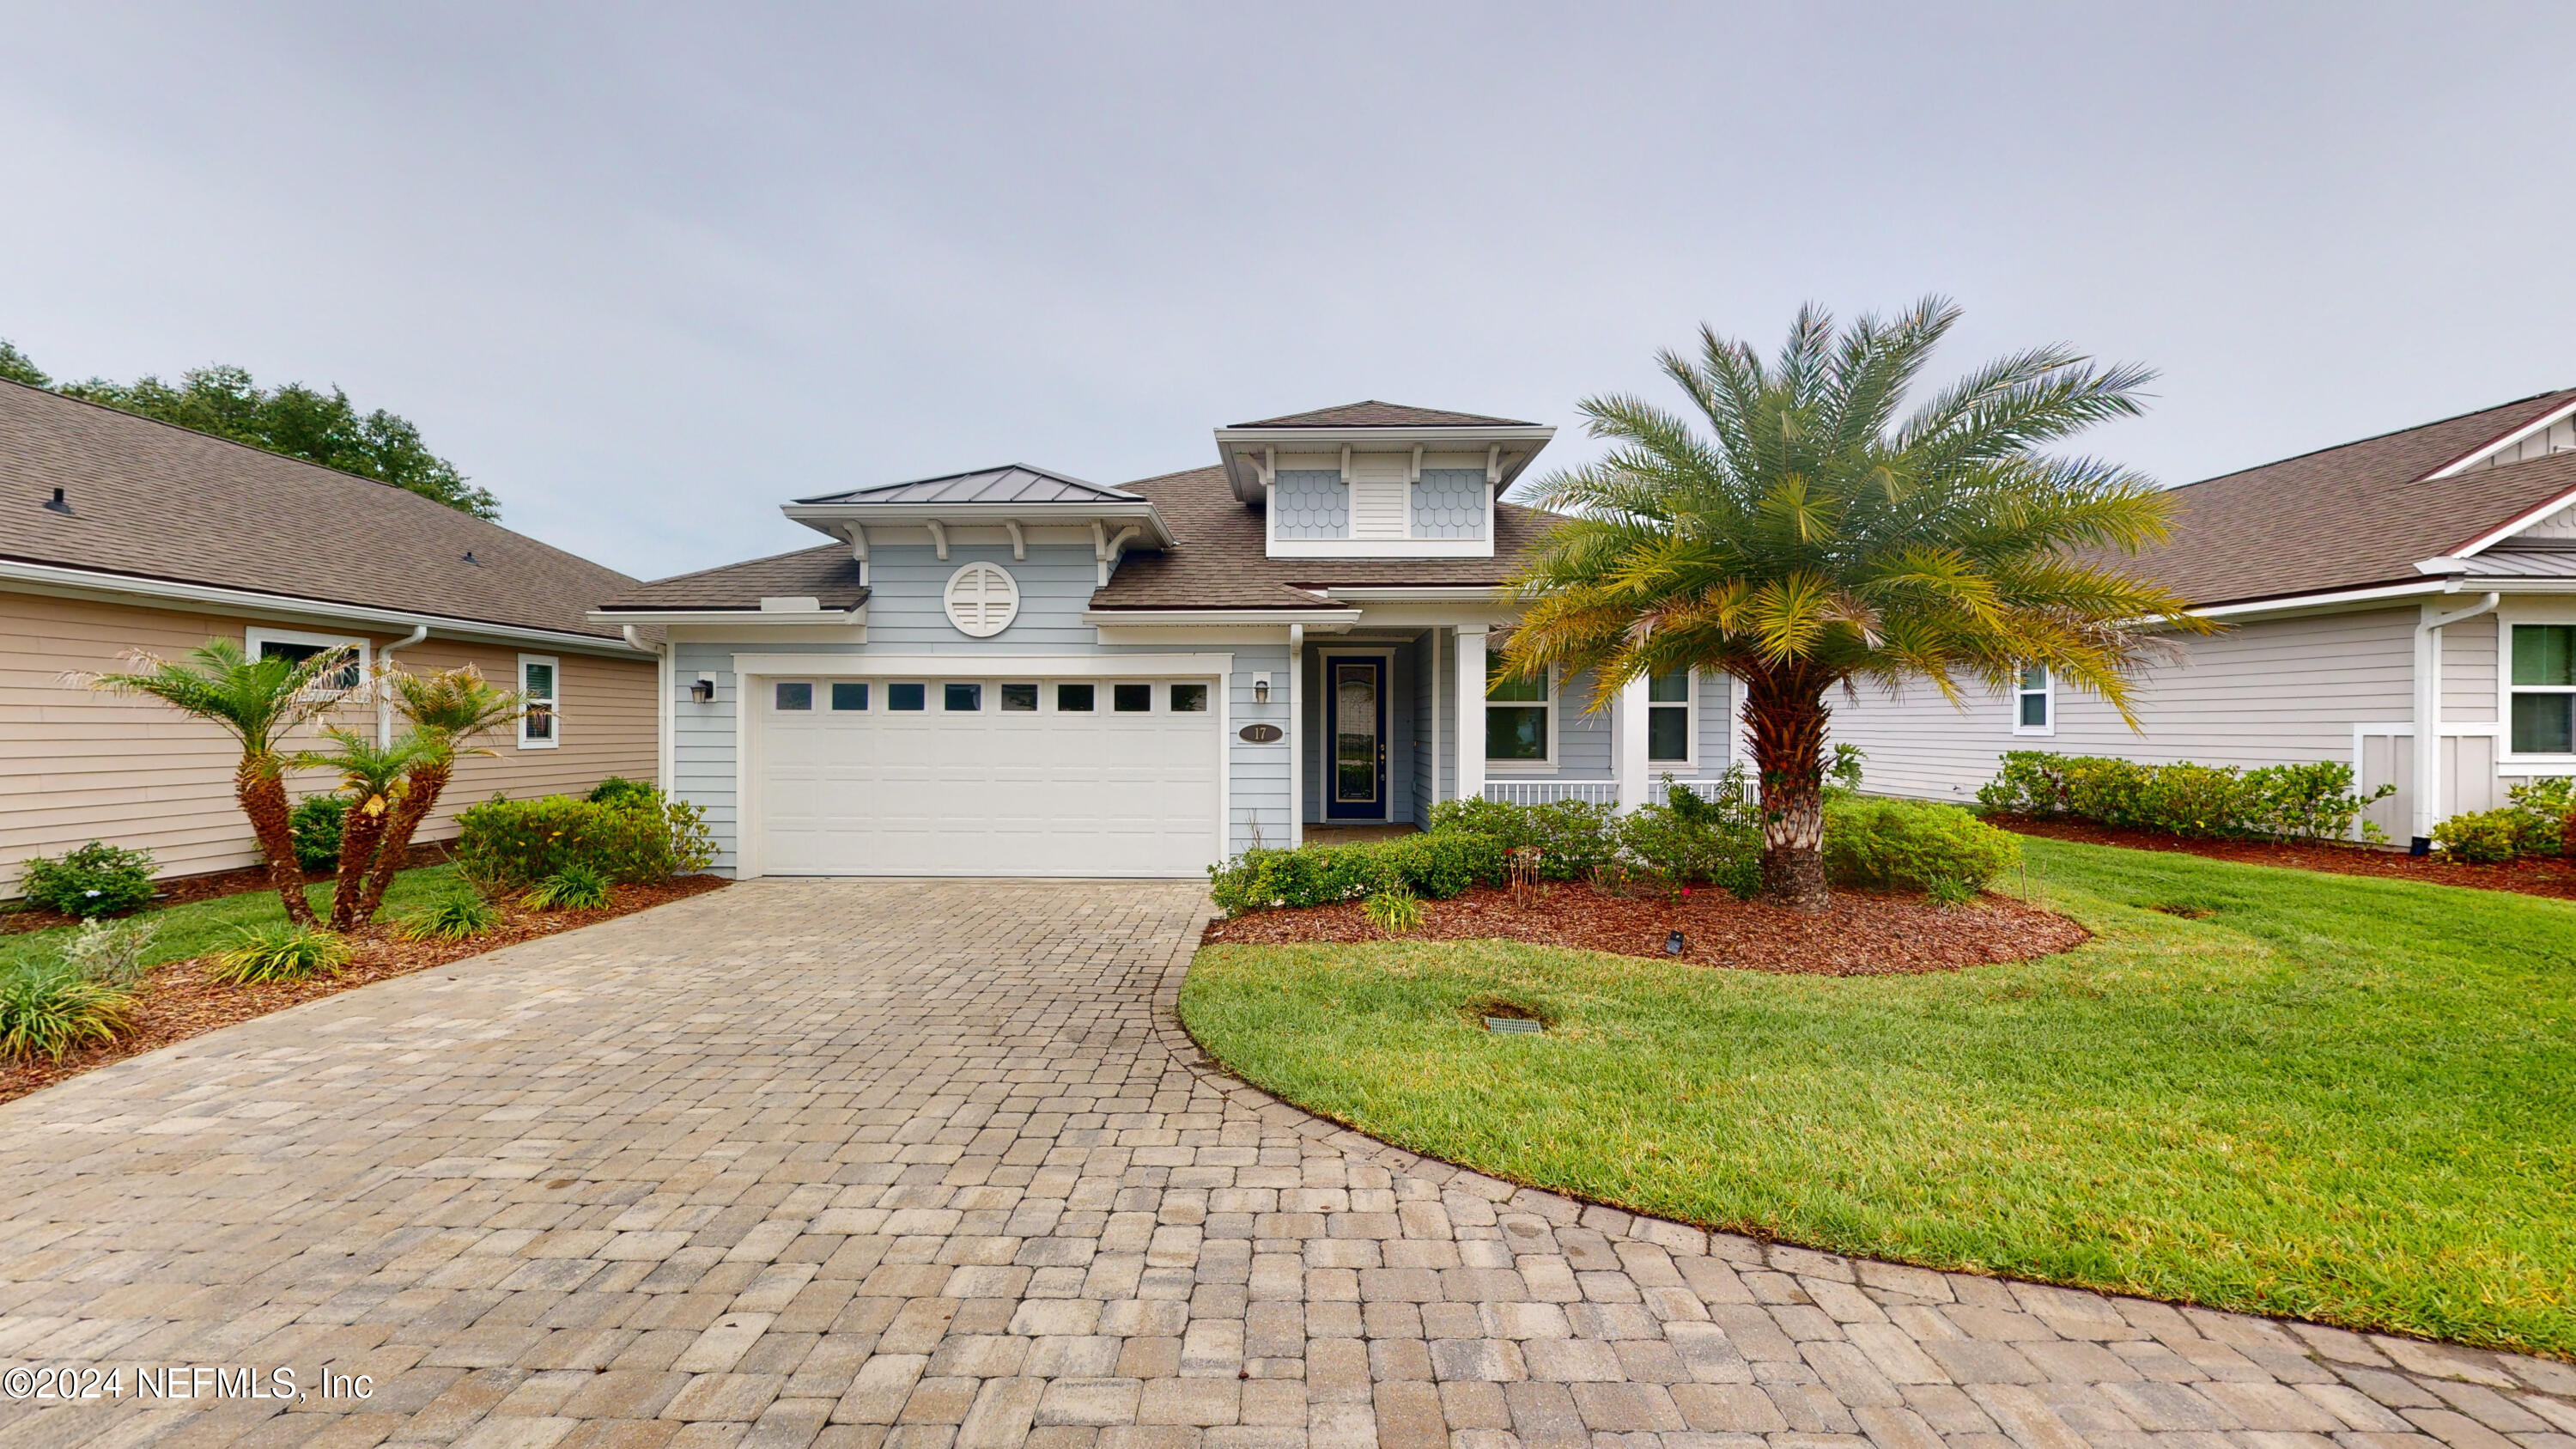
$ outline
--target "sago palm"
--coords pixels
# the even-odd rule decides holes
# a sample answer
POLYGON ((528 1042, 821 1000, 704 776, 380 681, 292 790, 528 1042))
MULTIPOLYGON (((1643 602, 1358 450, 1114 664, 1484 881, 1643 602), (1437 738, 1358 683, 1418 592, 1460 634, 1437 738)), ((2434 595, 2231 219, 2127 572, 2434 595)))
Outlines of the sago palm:
POLYGON ((292 762, 284 747, 287 737, 297 728, 338 705, 340 693, 317 687, 317 681, 349 665, 352 650, 330 649, 304 658, 252 657, 233 641, 213 638, 174 662, 140 651, 128 656, 133 671, 71 676, 73 682, 117 693, 148 696, 225 729, 238 740, 243 754, 234 776, 235 795, 267 857, 269 875, 291 921, 308 925, 314 922, 293 844, 284 772, 292 762))
POLYGON ((333 746, 330 750, 297 754, 292 763, 300 767, 321 767, 337 771, 350 803, 343 817, 341 845, 329 925, 333 931, 348 932, 372 917, 372 907, 360 909, 390 825, 412 789, 410 772, 432 752, 432 745, 418 733, 407 733, 385 746, 358 732, 335 728, 324 731, 333 746))
POLYGON ((418 754, 407 766, 407 787, 377 846, 376 858, 358 902, 356 920, 371 920, 408 852, 413 835, 432 810, 451 779, 455 760, 462 755, 495 753, 469 744, 473 739, 514 722, 526 711, 524 696, 489 684, 473 665, 416 676, 389 670, 382 679, 418 740, 418 754))
POLYGON ((2110 463, 2044 451, 2094 423, 2137 414, 2147 369, 2100 365, 2061 346, 2038 347, 1979 366, 1900 417, 1905 396, 1959 312, 1937 297, 1888 320, 1865 316, 1840 332, 1821 309, 1803 309, 1775 363, 1703 327, 1699 358, 1664 352, 1660 369, 1684 392, 1696 420, 1624 395, 1585 400, 1590 432, 1614 445, 1597 461, 1542 483, 1543 502, 1565 514, 1514 581, 1526 610, 1505 651, 1515 672, 1595 670, 1598 706, 1634 678, 1694 667, 1735 677, 1761 793, 1765 898, 1802 910, 1824 907, 1821 791, 1832 689, 1926 680, 1955 704, 1965 684, 2003 691, 2034 666, 2129 713, 2130 681, 2143 664, 2166 653, 2158 630, 2203 628, 2172 594, 2103 562, 2166 537, 2166 500, 2151 480, 2110 463))

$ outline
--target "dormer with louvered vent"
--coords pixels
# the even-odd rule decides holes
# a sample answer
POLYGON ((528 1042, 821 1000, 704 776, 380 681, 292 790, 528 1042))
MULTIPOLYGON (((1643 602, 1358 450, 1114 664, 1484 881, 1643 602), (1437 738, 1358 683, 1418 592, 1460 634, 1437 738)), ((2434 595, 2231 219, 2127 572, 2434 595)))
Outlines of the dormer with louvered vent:
POLYGON ((1215 436, 1235 497, 1265 514, 1266 551, 1273 558, 1490 558, 1494 552, 1494 500, 1553 436, 1553 428, 1510 419, 1399 406, 1372 401, 1219 428, 1215 436))

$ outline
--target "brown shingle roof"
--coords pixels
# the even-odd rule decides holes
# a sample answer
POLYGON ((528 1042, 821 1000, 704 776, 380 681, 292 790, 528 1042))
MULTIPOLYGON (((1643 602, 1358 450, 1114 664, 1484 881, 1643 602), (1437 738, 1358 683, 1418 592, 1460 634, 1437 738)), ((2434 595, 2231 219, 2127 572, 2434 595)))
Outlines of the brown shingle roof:
POLYGON ((1304 589, 1325 586, 1488 586, 1500 584, 1553 521, 1551 514, 1498 502, 1497 555, 1492 558, 1399 560, 1274 559, 1265 556, 1264 516, 1233 497, 1221 468, 1203 468, 1130 483, 1124 487, 1151 499, 1178 542, 1171 552, 1127 555, 1108 586, 1092 596, 1095 608, 1337 608, 1304 589))
POLYGON ((0 387, 0 558, 526 628, 615 637, 617 632, 584 618, 593 601, 635 583, 623 574, 393 486, 15 383, 0 387), (69 515, 42 507, 57 486, 65 491, 69 515))
POLYGON ((2562 454, 2430 481, 2426 476, 2575 400, 2576 390, 2563 390, 2312 453, 2173 489, 2172 541, 2120 565, 2163 584, 2198 606, 2417 580, 2415 562, 2447 553, 2560 493, 2576 489, 2576 454, 2562 454))
POLYGON ((635 585, 599 604, 602 610, 757 609, 763 597, 815 596, 824 608, 846 610, 864 602, 871 592, 859 582, 860 570, 847 544, 826 545, 635 585))
POLYGON ((1410 407, 1372 400, 1232 425, 1237 428, 1289 428, 1430 427, 1525 427, 1537 425, 1522 421, 1455 412, 1410 407))

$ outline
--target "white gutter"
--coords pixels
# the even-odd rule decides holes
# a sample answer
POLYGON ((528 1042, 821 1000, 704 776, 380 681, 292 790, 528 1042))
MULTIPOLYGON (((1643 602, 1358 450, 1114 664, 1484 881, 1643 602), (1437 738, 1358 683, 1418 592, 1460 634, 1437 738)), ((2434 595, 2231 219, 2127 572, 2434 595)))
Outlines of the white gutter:
POLYGON ((1302 623, 1291 623, 1288 629, 1288 662, 1287 681, 1289 784, 1287 795, 1289 816, 1288 829, 1288 847, 1295 850, 1303 845, 1303 749, 1301 700, 1302 663, 1305 629, 1302 623))
POLYGON ((1355 609, 1094 609, 1086 610, 1081 616, 1082 622, 1093 625, 1164 627, 1287 626, 1293 630, 1333 633, 1346 632, 1360 620, 1362 611, 1355 609))
POLYGON ((626 625, 634 623, 671 624, 849 625, 865 623, 864 605, 848 610, 772 610, 755 607, 731 609, 594 609, 585 616, 595 623, 626 625))
POLYGON ((2394 600, 2457 590, 2439 578, 2417 582, 2192 608, 2185 612, 2194 617, 2217 619, 2253 616, 2384 600, 2394 600))
POLYGON ((392 706, 382 675, 390 668, 390 656, 396 651, 419 643, 427 637, 429 630, 426 624, 416 625, 408 636, 381 646, 375 654, 379 679, 374 681, 377 707, 377 742, 380 749, 389 747, 392 741, 392 706))
POLYGON ((2413 748, 2414 752, 2413 849, 2420 853, 2430 849, 2433 826, 2444 816, 2441 808, 2440 661, 2443 629, 2448 625, 2480 616, 2496 608, 2501 594, 2490 590, 2474 605, 2445 613, 2429 603, 2422 606, 2414 638, 2413 748))
POLYGON ((0 580, 48 589, 151 599, 231 611, 248 611, 335 624, 364 623, 407 629, 427 626, 446 636, 476 641, 533 642, 564 649, 624 656, 629 652, 622 643, 596 636, 371 606, 350 605, 293 596, 11 560, 0 560, 0 580))
POLYGON ((1511 603, 1500 584, 1480 586, 1321 586, 1310 590, 1325 598, 1358 602, 1448 602, 1511 603))

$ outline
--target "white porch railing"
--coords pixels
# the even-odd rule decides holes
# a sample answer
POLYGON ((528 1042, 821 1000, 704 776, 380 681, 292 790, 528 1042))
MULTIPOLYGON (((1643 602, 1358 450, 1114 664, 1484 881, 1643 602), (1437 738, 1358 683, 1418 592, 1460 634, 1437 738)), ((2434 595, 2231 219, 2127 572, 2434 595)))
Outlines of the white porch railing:
POLYGON ((1496 780, 1488 779, 1483 786, 1483 798, 1500 803, 1525 806, 1550 804, 1567 800, 1606 805, 1618 804, 1618 781, 1496 780))

